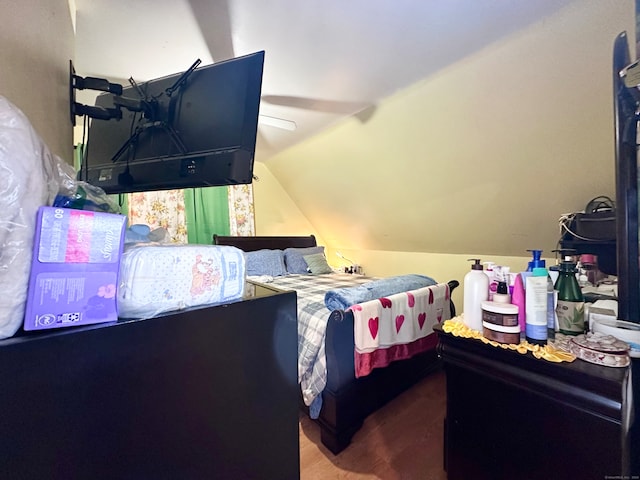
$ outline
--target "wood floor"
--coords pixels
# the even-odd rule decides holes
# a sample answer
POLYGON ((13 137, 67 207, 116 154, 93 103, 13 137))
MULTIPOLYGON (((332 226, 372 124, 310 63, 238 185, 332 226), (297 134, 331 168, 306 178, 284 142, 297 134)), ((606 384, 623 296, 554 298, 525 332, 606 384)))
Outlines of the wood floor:
POLYGON ((429 376, 367 418, 363 426, 356 434, 350 446, 336 457, 321 444, 319 426, 301 413, 300 420, 300 452, 301 480, 357 479, 408 480, 446 480, 446 473, 443 469, 443 425, 446 403, 444 372, 440 371, 429 376))

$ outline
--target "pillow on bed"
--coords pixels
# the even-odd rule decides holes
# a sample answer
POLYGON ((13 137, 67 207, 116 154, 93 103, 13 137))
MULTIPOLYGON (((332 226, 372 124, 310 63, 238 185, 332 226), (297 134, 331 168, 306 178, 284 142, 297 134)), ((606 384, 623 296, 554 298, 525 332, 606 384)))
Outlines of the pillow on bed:
POLYGON ((315 275, 320 274, 325 274, 333 272, 332 268, 328 265, 325 255, 322 253, 316 253, 318 254, 307 255, 303 257, 308 266, 310 272, 315 275))
POLYGON ((287 274, 304 274, 308 273, 308 266, 304 258, 305 255, 311 255, 320 253, 324 253, 324 246, 315 246, 317 247, 295 248, 288 248, 284 250, 284 256, 287 274))
POLYGON ((284 262, 284 252, 280 250, 264 249, 250 252, 245 252, 246 272, 247 276, 259 276, 263 275, 274 276, 282 276, 287 274, 284 262))

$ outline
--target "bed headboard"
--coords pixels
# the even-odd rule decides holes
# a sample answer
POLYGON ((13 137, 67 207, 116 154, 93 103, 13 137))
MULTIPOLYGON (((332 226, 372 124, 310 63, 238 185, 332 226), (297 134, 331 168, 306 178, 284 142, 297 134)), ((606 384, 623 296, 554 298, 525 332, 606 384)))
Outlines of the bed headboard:
POLYGON ((234 246, 246 252, 264 249, 273 249, 300 248, 317 246, 315 235, 303 236, 222 236, 215 234, 213 236, 213 245, 227 245, 234 246))

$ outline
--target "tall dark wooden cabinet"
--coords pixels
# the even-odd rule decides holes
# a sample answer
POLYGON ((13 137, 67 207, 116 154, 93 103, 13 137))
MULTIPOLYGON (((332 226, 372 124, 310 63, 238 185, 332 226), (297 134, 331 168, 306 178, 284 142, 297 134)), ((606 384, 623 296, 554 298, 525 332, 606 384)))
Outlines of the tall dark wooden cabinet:
POLYGON ((631 368, 604 367, 577 360, 571 363, 552 363, 513 351, 487 345, 477 340, 461 338, 445 333, 437 325, 436 330, 439 336, 439 351, 445 368, 447 388, 447 408, 445 426, 445 467, 449 480, 468 479, 480 480, 519 479, 561 480, 619 478, 629 478, 630 473, 631 375, 631 368))
POLYGON ((0 479, 18 479, 201 480, 224 479, 299 479, 296 293, 284 293, 248 284, 246 299, 234 303, 185 311, 150 319, 19 336, 0 342, 0 479))

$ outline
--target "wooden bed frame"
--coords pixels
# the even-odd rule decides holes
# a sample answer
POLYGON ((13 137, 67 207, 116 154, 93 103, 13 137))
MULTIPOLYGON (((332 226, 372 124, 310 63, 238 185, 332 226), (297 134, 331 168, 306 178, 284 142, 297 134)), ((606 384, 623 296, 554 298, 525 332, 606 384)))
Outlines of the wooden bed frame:
MULTIPOLYGON (((356 379, 354 363, 354 336, 353 315, 348 311, 333 313, 327 325, 325 345, 327 366, 327 384, 322 394, 323 404, 317 423, 321 426, 321 441, 332 453, 337 454, 349 445, 353 436, 362 425, 365 418, 428 374, 440 368, 441 364, 435 347, 407 360, 397 361, 382 369, 376 369, 368 376, 356 379)), ((265 236, 239 237, 214 235, 213 243, 217 245, 228 245, 235 246, 245 251, 253 251, 263 249, 283 249, 291 247, 300 248, 317 246, 315 236, 265 236)), ((449 282, 450 292, 459 285, 458 281, 453 280, 449 282)), ((452 316, 455 316, 455 308, 452 302, 452 316)), ((302 408, 308 411, 301 400, 302 408)))

